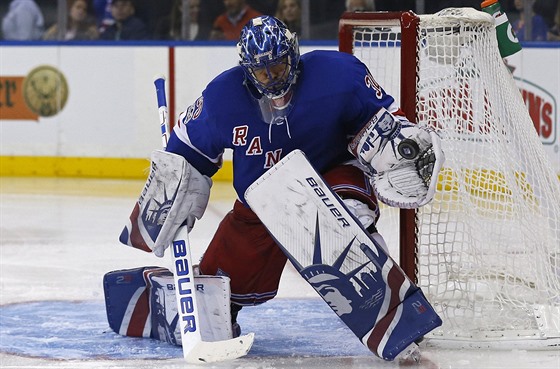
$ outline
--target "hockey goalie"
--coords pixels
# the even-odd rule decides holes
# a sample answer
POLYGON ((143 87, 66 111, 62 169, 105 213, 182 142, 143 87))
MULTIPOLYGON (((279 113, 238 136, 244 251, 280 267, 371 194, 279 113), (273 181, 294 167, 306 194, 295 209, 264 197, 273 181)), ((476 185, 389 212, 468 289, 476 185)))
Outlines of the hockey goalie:
MULTIPOLYGON (((243 29, 238 43, 239 65, 225 71, 210 82, 197 100, 182 113, 171 135, 166 151, 155 151, 152 156, 152 169, 144 189, 120 238, 121 242, 162 257, 179 227, 186 225, 191 228, 202 217, 207 205, 213 176, 221 166, 223 153, 227 148, 233 152, 233 182, 238 198, 220 224, 198 265, 199 278, 213 277, 220 281, 202 302, 203 310, 212 311, 217 303, 227 306, 227 311, 220 310, 217 321, 206 321, 210 331, 225 332, 211 335, 216 339, 238 335, 241 330, 235 319, 242 308, 263 303, 275 297, 284 265, 289 260, 356 335, 374 354, 385 360, 392 360, 410 352, 423 335, 440 325, 441 321, 424 296, 387 254, 385 243, 375 227, 379 216, 378 200, 395 207, 416 208, 429 202, 434 195, 438 173, 444 160, 438 137, 433 131, 409 122, 394 101, 375 80, 365 65, 352 55, 333 51, 313 51, 300 56, 297 38, 282 22, 272 16, 260 16, 249 21, 243 29)), ((105 278, 108 314, 115 330, 125 335, 134 330, 137 335, 177 343, 175 312, 165 310, 173 305, 162 289, 172 280, 169 271, 154 268, 109 272, 105 278), (136 292, 120 293, 123 276, 137 279, 136 292), (130 310, 144 309, 142 330, 133 326, 130 310), (146 320, 158 322, 146 327, 146 320), (153 296, 139 300, 139 295, 153 296)))

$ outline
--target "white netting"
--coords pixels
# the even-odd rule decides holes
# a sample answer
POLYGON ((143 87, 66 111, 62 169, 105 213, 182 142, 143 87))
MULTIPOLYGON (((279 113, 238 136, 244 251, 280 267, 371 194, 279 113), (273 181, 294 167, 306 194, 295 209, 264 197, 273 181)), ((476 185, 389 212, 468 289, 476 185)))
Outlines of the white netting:
MULTIPOLYGON (((418 122, 434 127, 441 134, 446 160, 439 182, 440 187, 433 202, 420 210, 417 215, 418 283, 444 320, 444 327, 433 333, 432 338, 450 338, 481 343, 499 340, 560 339, 560 182, 547 158, 512 76, 499 55, 492 16, 472 9, 449 9, 434 15, 420 16, 417 44, 416 116, 418 122)), ((400 42, 396 41, 391 45, 383 44, 384 40, 400 40, 400 28, 396 22, 370 20, 371 26, 354 27, 354 53, 369 66, 373 75, 388 92, 398 97, 400 93, 398 76, 400 64, 400 42)))

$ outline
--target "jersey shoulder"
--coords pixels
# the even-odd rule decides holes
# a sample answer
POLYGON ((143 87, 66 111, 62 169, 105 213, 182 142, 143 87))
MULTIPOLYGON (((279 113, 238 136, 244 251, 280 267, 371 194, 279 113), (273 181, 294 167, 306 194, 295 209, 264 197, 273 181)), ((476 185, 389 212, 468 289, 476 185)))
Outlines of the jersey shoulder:
POLYGON ((220 111, 227 112, 230 114, 241 109, 246 109, 247 105, 251 103, 250 93, 245 84, 245 76, 241 67, 237 66, 223 72, 216 77, 208 84, 203 92, 204 101, 204 105, 211 109, 216 113, 220 111))
POLYGON ((341 90, 355 89, 357 83, 362 83, 367 72, 367 67, 358 59, 353 55, 337 51, 321 50, 315 50, 302 55, 303 72, 304 78, 308 83, 312 83, 317 86, 325 86, 330 90, 334 89, 341 90))
POLYGON ((367 67, 357 58, 354 55, 342 52, 331 50, 315 50, 302 55, 301 59, 305 65, 312 67, 321 71, 325 70, 330 70, 333 75, 350 71, 357 70, 362 71, 367 67), (343 67, 344 69, 341 70, 337 69, 343 67), (337 73, 332 73, 334 69, 337 73))
POLYGON ((347 53, 339 51, 333 50, 314 50, 309 52, 302 54, 301 59, 304 60, 312 60, 319 59, 330 60, 333 62, 348 63, 352 62, 359 61, 354 55, 347 53))

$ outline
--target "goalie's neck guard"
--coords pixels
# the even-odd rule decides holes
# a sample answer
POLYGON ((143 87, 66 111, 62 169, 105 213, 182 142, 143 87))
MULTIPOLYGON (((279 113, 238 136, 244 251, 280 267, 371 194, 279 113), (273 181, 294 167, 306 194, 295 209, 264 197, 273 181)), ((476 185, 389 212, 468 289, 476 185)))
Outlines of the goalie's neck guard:
POLYGON ((288 117, 293 108, 293 90, 289 89, 282 97, 273 99, 263 95, 258 101, 262 120, 269 124, 269 142, 272 142, 272 126, 285 124, 288 137, 291 138, 288 117))
POLYGON ((273 125, 273 124, 280 125, 285 123, 289 114, 293 108, 292 99, 293 95, 293 91, 291 88, 287 93, 282 96, 278 98, 270 98, 263 95, 258 101, 260 109, 262 119, 267 123, 273 125))

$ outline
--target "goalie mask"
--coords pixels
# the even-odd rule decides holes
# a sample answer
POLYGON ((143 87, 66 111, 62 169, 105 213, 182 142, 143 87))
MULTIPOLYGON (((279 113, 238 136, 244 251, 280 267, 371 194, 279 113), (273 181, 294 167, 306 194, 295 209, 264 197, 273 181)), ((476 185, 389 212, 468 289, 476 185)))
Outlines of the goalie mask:
POLYGON ((291 101, 292 94, 291 87, 295 82, 297 77, 297 68, 300 58, 299 48, 296 34, 289 31, 285 24, 271 16, 262 16, 253 19, 246 24, 241 33, 240 39, 237 45, 241 65, 247 78, 262 96, 259 101, 259 105, 263 120, 270 124, 282 124, 287 122, 287 117, 292 108, 291 101))
POLYGON ((244 26, 237 46, 241 65, 247 77, 261 94, 271 99, 277 99, 283 97, 290 89, 291 85, 296 81, 297 67, 300 57, 299 48, 296 34, 289 31, 285 24, 271 16, 262 16, 253 19, 244 26))

